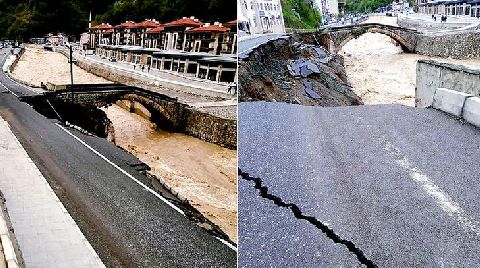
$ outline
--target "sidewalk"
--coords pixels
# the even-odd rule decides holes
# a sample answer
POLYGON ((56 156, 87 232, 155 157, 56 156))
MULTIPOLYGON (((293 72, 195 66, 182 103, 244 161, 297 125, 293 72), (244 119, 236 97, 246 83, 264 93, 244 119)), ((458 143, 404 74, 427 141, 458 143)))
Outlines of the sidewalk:
POLYGON ((0 117, 0 188, 3 192, 11 221, 26 267, 105 267, 72 218, 63 206, 43 176, 29 157, 10 129, 7 122, 0 117))

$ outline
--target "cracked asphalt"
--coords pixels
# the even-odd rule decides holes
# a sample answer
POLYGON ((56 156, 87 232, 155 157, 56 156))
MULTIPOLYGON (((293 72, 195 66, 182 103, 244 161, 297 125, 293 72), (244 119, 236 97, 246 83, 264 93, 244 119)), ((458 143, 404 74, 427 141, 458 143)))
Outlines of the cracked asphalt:
MULTIPOLYGON (((239 168, 252 176, 260 178, 269 193, 297 206, 304 215, 313 217, 330 228, 340 237, 352 242, 378 267, 477 267, 480 262, 480 213, 478 200, 480 175, 480 130, 436 110, 416 108, 399 105, 381 105, 325 108, 276 103, 255 102, 239 104, 239 168)), ((362 267, 356 256, 343 245, 334 242, 308 221, 296 218, 289 209, 275 205, 272 201, 261 197, 254 183, 239 177, 239 267, 265 266, 270 267, 306 266, 335 267, 362 267)))

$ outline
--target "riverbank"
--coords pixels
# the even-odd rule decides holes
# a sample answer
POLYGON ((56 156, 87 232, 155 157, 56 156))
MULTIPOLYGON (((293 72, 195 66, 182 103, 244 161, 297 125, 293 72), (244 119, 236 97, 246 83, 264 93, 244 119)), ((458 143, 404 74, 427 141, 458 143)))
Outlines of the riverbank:
POLYGON ((393 103, 414 106, 415 102, 416 64, 418 60, 425 59, 429 59, 475 67, 480 66, 480 59, 459 60, 444 58, 439 58, 409 53, 403 53, 401 47, 392 39, 385 35, 377 33, 366 33, 350 41, 346 44, 339 53, 344 56, 346 73, 354 91, 362 100, 366 104, 389 104, 393 103))
MULTIPOLYGON (((58 53, 44 50, 42 46, 36 45, 28 45, 25 50, 14 69, 12 73, 12 77, 29 85, 40 87, 42 83, 46 84, 48 82, 54 84, 70 84, 70 65, 67 58, 58 53)), ((74 65, 73 67, 74 83, 79 84, 92 84, 109 83, 110 81, 87 72, 84 70, 74 65)))
POLYGON ((237 194, 236 161, 237 151, 224 148, 181 133, 173 133, 157 129, 155 125, 137 114, 131 113, 116 105, 103 108, 113 125, 116 145, 125 149, 136 156, 151 167, 150 173, 161 178, 180 195, 186 198, 190 204, 200 211, 204 216, 217 225, 235 242, 237 242, 237 194))

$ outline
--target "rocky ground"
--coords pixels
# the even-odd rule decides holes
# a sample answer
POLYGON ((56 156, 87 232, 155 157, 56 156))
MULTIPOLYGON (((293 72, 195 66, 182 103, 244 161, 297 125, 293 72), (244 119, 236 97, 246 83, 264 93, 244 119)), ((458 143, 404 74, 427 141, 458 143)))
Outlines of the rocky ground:
POLYGON ((303 40, 299 38, 280 39, 271 41, 252 52, 249 56, 240 62, 239 77, 239 101, 276 101, 306 105, 327 106, 356 105, 361 104, 361 100, 355 94, 348 83, 341 56, 331 55, 321 47, 312 44, 307 40, 303 40))

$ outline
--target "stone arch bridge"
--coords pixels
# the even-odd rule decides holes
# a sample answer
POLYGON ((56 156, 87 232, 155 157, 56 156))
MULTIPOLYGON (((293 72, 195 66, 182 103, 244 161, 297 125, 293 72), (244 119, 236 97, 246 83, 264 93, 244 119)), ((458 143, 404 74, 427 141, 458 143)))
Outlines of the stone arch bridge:
POLYGON ((409 52, 413 53, 416 52, 417 41, 421 33, 415 30, 394 26, 372 23, 368 23, 364 24, 359 24, 323 29, 318 32, 314 33, 314 37, 317 43, 319 43, 332 53, 337 53, 347 42, 368 32, 379 33, 389 36, 401 46, 404 52, 409 52))
MULTIPOLYGON (((80 105, 92 105, 98 107, 103 107, 116 103, 125 109, 138 114, 148 119, 164 130, 183 133, 199 138, 208 142, 214 143, 229 148, 236 148, 236 120, 223 118, 218 117, 198 110, 184 103, 178 102, 176 98, 172 98, 163 94, 135 87, 119 84, 92 84, 82 85, 78 84, 72 86, 68 85, 66 89, 58 91, 46 93, 33 97, 38 100, 31 100, 29 102, 44 103, 45 109, 50 110, 46 101, 49 100, 53 103, 60 103, 53 100, 61 101, 63 107, 70 109, 76 106, 68 106, 69 103, 80 105)), ((90 119, 84 118, 85 122, 90 119)))

